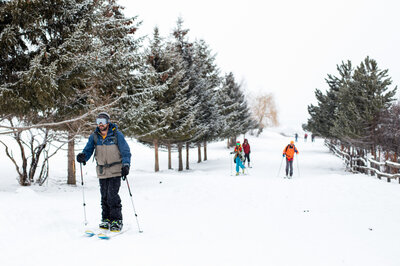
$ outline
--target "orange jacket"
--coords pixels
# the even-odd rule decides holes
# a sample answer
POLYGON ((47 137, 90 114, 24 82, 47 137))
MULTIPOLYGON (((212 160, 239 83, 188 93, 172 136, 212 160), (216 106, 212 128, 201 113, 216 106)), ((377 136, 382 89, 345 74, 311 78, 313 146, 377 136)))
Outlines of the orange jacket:
POLYGON ((240 144, 239 146, 235 146, 234 152, 236 153, 240 152, 238 153, 242 152, 242 147, 240 144))
POLYGON ((283 151, 283 154, 285 154, 287 159, 289 160, 293 160, 294 154, 295 153, 299 153, 295 146, 296 145, 292 145, 291 144, 287 145, 283 151))

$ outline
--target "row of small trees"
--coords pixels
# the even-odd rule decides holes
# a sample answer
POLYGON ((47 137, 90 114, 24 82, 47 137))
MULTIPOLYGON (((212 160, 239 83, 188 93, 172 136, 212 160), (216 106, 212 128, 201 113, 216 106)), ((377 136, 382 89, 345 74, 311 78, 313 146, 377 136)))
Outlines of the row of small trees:
MULTIPOLYGON (((219 139, 232 138, 258 126, 252 117, 240 85, 232 73, 221 76, 211 50, 204 40, 189 41, 188 30, 183 28, 183 21, 179 19, 172 35, 165 38, 161 37, 156 27, 148 46, 143 46, 143 38, 135 38, 135 33, 140 24, 136 18, 126 18, 116 0, 95 0, 9 1, 0 0, 0 114, 2 134, 10 134, 17 142, 21 152, 21 165, 5 143, 7 155, 15 164, 21 185, 33 184, 39 165, 39 158, 44 155, 43 162, 48 162, 50 145, 53 140, 63 143, 55 148, 68 144, 68 184, 75 184, 74 142, 77 137, 82 135, 86 136, 93 131, 95 114, 100 110, 107 110, 117 122, 125 135, 155 146, 156 156, 155 170, 158 171, 158 145, 165 145, 170 150, 176 146, 179 152, 179 170, 183 169, 182 148, 185 143, 188 151, 189 145, 198 145, 200 158, 200 145, 204 145, 204 159, 206 159, 206 142, 219 139), (28 140, 21 138, 25 134, 28 140)), ((38 179, 41 184, 48 176, 48 164, 42 164, 38 179)))
POLYGON ((317 105, 309 105, 308 110, 310 117, 303 128, 325 138, 338 142, 349 151, 353 150, 360 156, 366 156, 366 153, 370 152, 376 157, 377 155, 376 150, 383 150, 388 153, 398 153, 400 150, 399 140, 400 130, 400 124, 399 120, 400 110, 399 104, 394 102, 397 89, 397 86, 391 89, 392 81, 388 74, 388 70, 380 70, 376 61, 367 56, 355 69, 350 61, 343 62, 336 67, 340 76, 330 75, 325 79, 329 89, 324 93, 317 89, 315 93, 318 103, 317 105))
MULTIPOLYGON (((170 155, 172 144, 177 146, 179 157, 178 171, 183 169, 182 148, 186 144, 186 169, 189 169, 189 147, 195 144, 198 148, 198 161, 201 162, 201 145, 204 144, 204 159, 207 160, 206 143, 218 139, 233 138, 257 126, 257 123, 253 120, 242 90, 231 72, 221 77, 211 50, 204 40, 190 41, 188 37, 188 29, 184 29, 182 19, 178 19, 176 27, 173 31, 171 36, 164 38, 160 36, 158 28, 155 28, 149 45, 145 50, 141 67, 141 73, 145 73, 145 77, 141 79, 139 87, 129 91, 132 96, 126 99, 120 116, 126 133, 134 136, 143 142, 152 144, 155 148, 155 171, 159 171, 158 156, 158 145, 167 146, 170 155), (149 92, 143 100, 138 100, 137 90, 146 90, 150 88, 149 92)), ((168 168, 171 168, 171 156, 169 156, 168 168)))

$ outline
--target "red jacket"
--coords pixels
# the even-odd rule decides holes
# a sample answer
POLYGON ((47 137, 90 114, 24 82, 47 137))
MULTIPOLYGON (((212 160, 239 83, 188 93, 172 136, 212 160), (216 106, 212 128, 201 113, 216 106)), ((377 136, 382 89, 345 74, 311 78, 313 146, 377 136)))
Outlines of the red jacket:
POLYGON ((247 143, 243 143, 243 149, 245 154, 251 153, 250 152, 250 145, 247 143))

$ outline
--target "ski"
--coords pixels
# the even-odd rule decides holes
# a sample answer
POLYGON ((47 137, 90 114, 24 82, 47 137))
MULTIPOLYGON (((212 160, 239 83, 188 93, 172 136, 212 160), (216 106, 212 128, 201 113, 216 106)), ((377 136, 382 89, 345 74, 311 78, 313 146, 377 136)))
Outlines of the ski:
POLYGON ((90 237, 92 237, 96 234, 91 230, 85 230, 85 236, 90 237))
POLYGON ((118 235, 120 235, 124 233, 130 229, 128 227, 121 230, 122 231, 114 232, 110 231, 99 233, 97 235, 99 239, 108 240, 118 235))
POLYGON ((93 230, 94 229, 88 229, 84 231, 86 232, 84 232, 86 237, 94 237, 92 236, 107 232, 109 230, 105 229, 99 229, 101 228, 97 229, 93 230))
POLYGON ((126 227, 121 230, 122 231, 114 232, 110 231, 106 229, 98 229, 92 230, 94 229, 89 229, 85 230, 85 236, 90 238, 96 235, 97 237, 97 238, 105 240, 112 238, 116 236, 124 233, 129 230, 129 227, 126 227))

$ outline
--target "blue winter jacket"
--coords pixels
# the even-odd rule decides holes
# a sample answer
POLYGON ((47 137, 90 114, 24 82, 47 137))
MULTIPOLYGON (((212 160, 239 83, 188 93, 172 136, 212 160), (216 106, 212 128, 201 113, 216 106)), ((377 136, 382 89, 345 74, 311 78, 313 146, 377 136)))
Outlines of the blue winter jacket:
POLYGON ((130 166, 131 162, 131 154, 129 146, 125 139, 124 135, 119 131, 117 125, 110 123, 108 132, 106 137, 103 141, 103 138, 98 127, 96 128, 95 132, 91 134, 85 147, 83 151, 85 155, 85 160, 88 161, 93 153, 95 149, 94 134, 97 134, 97 146, 104 145, 114 145, 114 137, 116 133, 117 139, 118 148, 122 158, 122 165, 126 165, 130 166))

